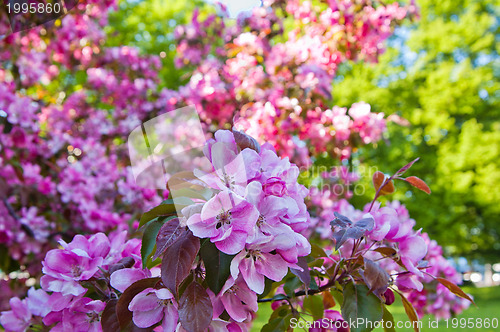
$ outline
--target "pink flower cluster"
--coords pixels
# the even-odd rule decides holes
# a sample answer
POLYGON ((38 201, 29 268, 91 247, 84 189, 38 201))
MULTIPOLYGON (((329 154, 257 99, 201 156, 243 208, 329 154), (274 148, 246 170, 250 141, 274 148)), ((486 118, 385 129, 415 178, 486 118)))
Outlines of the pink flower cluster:
MULTIPOLYGON (((115 269, 126 262, 131 267, 140 267, 140 241, 136 239, 127 240, 127 232, 112 232, 108 237, 101 232, 88 237, 78 235, 69 243, 60 240, 61 249, 54 249, 49 251, 42 263, 44 275, 41 279, 41 289, 29 289, 26 299, 20 300, 17 296, 10 299, 11 310, 2 312, 0 318, 0 322, 7 331, 25 331, 29 326, 42 324, 52 328, 51 331, 101 331, 100 316, 105 307, 105 302, 92 299, 89 289, 97 289, 102 292, 101 296, 108 296, 110 291, 101 288, 96 285, 115 269)), ((111 273, 112 278, 121 269, 111 273)))
POLYGON ((211 15, 203 21, 195 14, 191 24, 178 28, 175 36, 179 39, 177 65, 195 66, 189 83, 180 90, 180 97, 186 104, 195 104, 201 113, 201 117, 209 123, 225 124, 230 123, 262 141, 271 143, 283 156, 287 156, 300 165, 310 165, 310 157, 326 151, 342 159, 350 157, 351 149, 357 145, 377 142, 385 130, 385 121, 382 114, 371 113, 369 105, 362 103, 354 104, 349 110, 337 107, 328 108, 331 98, 332 83, 338 64, 349 59, 363 59, 374 62, 383 50, 382 42, 389 37, 393 27, 409 14, 410 8, 401 8, 397 3, 385 6, 380 5, 375 8, 364 2, 338 1, 329 1, 327 9, 321 10, 307 1, 265 1, 263 5, 239 16, 236 25, 224 24, 226 17, 223 10, 221 16, 211 15), (226 47, 222 48, 212 40, 215 35, 225 39, 226 47), (285 30, 283 20, 291 18, 292 26, 285 30), (283 42, 274 37, 287 34, 287 40, 283 42), (285 16, 281 17, 276 14, 282 10, 285 16))
MULTIPOLYGON (((0 39, 0 183, 2 194, 0 205, 0 243, 7 248, 11 260, 25 267, 35 279, 45 253, 56 245, 61 235, 71 237, 79 233, 108 232, 117 226, 122 227, 140 211, 156 205, 161 201, 158 192, 137 187, 127 165, 128 155, 123 143, 132 129, 157 112, 172 109, 172 104, 162 99, 158 86, 159 57, 140 55, 138 50, 130 47, 103 48, 105 36, 103 29, 107 22, 107 14, 115 5, 115 1, 99 1, 89 0, 80 2, 70 14, 64 16, 59 27, 38 27, 0 39), (150 98, 152 90, 157 95, 150 98)), ((0 308, 5 307, 7 300, 1 296, 0 308)), ((0 18, 1 26, 7 18, 2 13, 0 18)))
POLYGON ((204 151, 214 168, 212 173, 195 173, 217 193, 200 208, 200 212, 191 215, 187 220, 187 225, 194 235, 201 238, 208 238, 221 251, 227 254, 236 254, 231 263, 231 277, 227 282, 220 294, 215 297, 235 321, 240 322, 250 318, 249 313, 256 311, 256 294, 263 293, 265 277, 275 281, 281 281, 290 268, 302 269, 297 265, 298 257, 309 255, 310 245, 306 238, 299 233, 309 226, 309 215, 303 200, 309 192, 305 187, 296 183, 299 172, 298 167, 290 163, 288 158, 280 159, 270 144, 265 144, 256 150, 249 148, 240 150, 233 134, 226 130, 220 130, 215 133, 215 139, 209 141, 204 151), (253 300, 249 302, 240 296, 244 293, 251 292, 253 300), (239 304, 232 296, 238 296, 246 305, 239 304), (242 306, 247 309, 238 311, 242 306), (246 290, 238 293, 238 289, 246 290))
MULTIPOLYGON (((419 291, 413 291, 408 294, 408 298, 413 304, 419 316, 422 317, 426 314, 430 314, 434 316, 438 319, 450 319, 453 315, 457 315, 470 306, 470 301, 457 297, 447 288, 443 284, 438 284, 434 287, 426 287, 419 291)), ((427 245, 428 249, 425 259, 429 264, 425 271, 431 275, 436 277, 440 277, 459 285, 462 283, 461 275, 456 271, 449 261, 442 256, 442 248, 438 245, 436 241, 429 238, 428 234, 421 234, 427 245)), ((432 282, 433 278, 426 274, 419 280, 423 283, 428 284, 432 282)))

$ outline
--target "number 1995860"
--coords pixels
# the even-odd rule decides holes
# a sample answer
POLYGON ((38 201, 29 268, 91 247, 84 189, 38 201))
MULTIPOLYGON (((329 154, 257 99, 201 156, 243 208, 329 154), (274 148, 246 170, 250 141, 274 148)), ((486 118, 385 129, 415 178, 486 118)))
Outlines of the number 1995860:
POLYGON ((37 14, 41 14, 62 13, 62 7, 60 3, 53 3, 55 4, 49 3, 15 3, 13 4, 9 3, 5 6, 7 6, 7 12, 10 14, 18 14, 22 13, 24 14, 28 13, 37 14))

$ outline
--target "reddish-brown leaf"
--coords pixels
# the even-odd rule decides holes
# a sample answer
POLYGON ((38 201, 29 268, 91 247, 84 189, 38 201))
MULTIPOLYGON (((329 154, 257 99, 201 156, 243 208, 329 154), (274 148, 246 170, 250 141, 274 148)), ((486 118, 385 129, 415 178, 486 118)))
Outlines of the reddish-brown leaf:
POLYGON ((443 278, 436 278, 436 280, 446 287, 454 294, 458 296, 468 300, 474 304, 475 306, 475 303, 471 297, 464 292, 463 291, 460 287, 453 283, 443 278))
POLYGON ((142 279, 135 282, 126 289, 120 297, 116 305, 116 315, 121 329, 125 329, 129 325, 132 320, 132 312, 128 308, 129 304, 136 295, 147 288, 154 288, 161 278, 152 278, 142 279))
POLYGON ((198 238, 193 235, 191 231, 186 231, 169 247, 165 250, 162 261, 161 268, 161 277, 164 284, 174 295, 177 295, 178 288, 181 283, 189 274, 197 254, 200 248, 200 243, 198 238))
POLYGON ((244 133, 234 129, 232 131, 236 142, 238 146, 241 150, 245 150, 243 149, 248 148, 255 150, 259 154, 261 150, 260 144, 252 137, 244 133))
POLYGON ((300 257, 299 256, 297 265, 301 267, 304 271, 301 271, 297 269, 290 269, 292 273, 296 275, 299 279, 301 281, 306 285, 306 289, 308 288, 309 284, 311 281, 310 271, 305 257, 300 257))
POLYGON ((373 250, 377 252, 378 252, 384 255, 385 256, 391 257, 395 255, 396 255, 397 251, 395 249, 388 247, 380 247, 373 250))
POLYGON ((411 303, 406 298, 401 292, 394 290, 395 291, 400 295, 406 313, 408 317, 412 323, 413 328, 415 332, 419 332, 420 331, 419 324, 419 319, 415 309, 411 303))
POLYGON ((125 257, 118 261, 117 263, 113 264, 109 267, 109 274, 111 274, 116 271, 121 269, 128 268, 132 267, 135 263, 135 260, 131 257, 125 257))
POLYGON ((162 225, 156 238, 156 251, 152 259, 153 261, 159 257, 160 255, 164 253, 166 249, 176 242, 185 231, 185 227, 182 227, 179 223, 179 218, 174 218, 169 220, 164 224, 162 225))
POLYGON ((396 175, 401 175, 405 173, 413 164, 419 160, 419 157, 417 158, 406 165, 404 166, 396 172, 396 175))
POLYGON ((196 332, 205 331, 212 321, 213 309, 211 300, 205 289, 197 282, 193 282, 186 288, 179 301, 179 319, 182 326, 185 329, 189 332, 196 332))
POLYGON ((378 171, 374 173, 373 178, 373 182, 375 189, 375 190, 379 190, 379 188, 383 185, 382 189, 380 191, 380 195, 385 195, 393 193, 395 190, 395 188, 392 180, 387 183, 385 183, 385 182, 387 178, 382 172, 378 171))
POLYGON ((110 299, 106 304, 104 311, 102 312, 101 319, 101 324, 103 331, 115 332, 119 332, 120 330, 120 326, 116 312, 116 307, 118 300, 119 299, 110 299))
POLYGON ((334 307, 336 304, 335 300, 333 297, 333 296, 329 290, 328 290, 321 293, 323 298, 323 301, 324 309, 326 309, 334 307))
POLYGON ((419 178, 415 176, 411 176, 404 179, 404 180, 409 183, 413 186, 420 190, 421 190, 429 194, 431 193, 431 191, 427 184, 422 180, 419 178))
POLYGON ((371 293, 372 291, 379 299, 383 300, 383 295, 387 289, 389 284, 390 278, 389 274, 375 262, 369 259, 365 258, 364 261, 364 270, 362 276, 371 293))

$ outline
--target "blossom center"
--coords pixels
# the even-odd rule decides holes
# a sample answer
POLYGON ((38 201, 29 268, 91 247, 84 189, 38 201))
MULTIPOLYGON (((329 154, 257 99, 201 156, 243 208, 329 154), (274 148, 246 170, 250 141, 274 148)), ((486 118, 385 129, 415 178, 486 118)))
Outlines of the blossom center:
POLYGON ((223 211, 223 212, 216 216, 217 222, 218 220, 216 227, 218 229, 224 225, 226 224, 230 224, 231 222, 231 212, 229 211, 223 211))

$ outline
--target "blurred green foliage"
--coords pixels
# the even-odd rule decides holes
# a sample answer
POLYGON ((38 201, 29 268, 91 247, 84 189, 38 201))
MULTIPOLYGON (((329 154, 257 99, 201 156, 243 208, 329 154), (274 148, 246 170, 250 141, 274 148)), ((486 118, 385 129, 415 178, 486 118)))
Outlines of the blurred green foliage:
MULTIPOLYGON (((376 65, 359 63, 346 66, 339 71, 338 84, 334 85, 334 100, 337 105, 346 106, 361 100, 370 103, 375 111, 402 116, 411 123, 407 127, 392 123, 389 127, 389 140, 373 150, 365 149, 358 153, 363 162, 376 166, 383 172, 390 173, 417 157, 422 159, 412 167, 410 174, 423 178, 433 190, 430 196, 414 191, 405 183, 397 183, 398 192, 392 197, 403 201, 418 224, 444 247, 447 254, 497 261, 500 255, 500 84, 498 80, 500 72, 498 33, 500 22, 498 0, 445 0, 441 1, 421 0, 416 3, 420 7, 421 19, 398 30, 387 51, 376 65)), ((368 191, 366 197, 357 197, 358 203, 366 202, 373 193, 368 191)))
POLYGON ((105 29, 108 36, 107 46, 134 46, 140 48, 143 53, 159 56, 164 52, 162 59, 162 69, 159 75, 162 79, 162 85, 171 89, 177 89, 183 82, 183 76, 185 72, 176 68, 174 64, 174 60, 176 45, 174 39, 174 31, 176 26, 188 23, 195 8, 201 9, 207 5, 201 0, 120 0, 118 10, 110 15, 109 24, 105 29))

